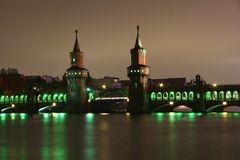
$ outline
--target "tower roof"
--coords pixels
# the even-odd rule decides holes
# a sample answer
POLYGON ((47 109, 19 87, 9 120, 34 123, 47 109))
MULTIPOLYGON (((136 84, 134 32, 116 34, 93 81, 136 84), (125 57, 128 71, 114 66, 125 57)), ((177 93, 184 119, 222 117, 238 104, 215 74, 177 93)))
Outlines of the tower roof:
POLYGON ((78 37, 77 33, 78 35, 78 30, 75 31, 76 35, 75 44, 74 45, 73 52, 80 52, 80 49, 78 41, 78 37))
POLYGON ((135 48, 143 48, 142 43, 140 39, 139 30, 140 30, 140 26, 138 24, 137 29, 137 35, 135 45, 134 49, 135 48))

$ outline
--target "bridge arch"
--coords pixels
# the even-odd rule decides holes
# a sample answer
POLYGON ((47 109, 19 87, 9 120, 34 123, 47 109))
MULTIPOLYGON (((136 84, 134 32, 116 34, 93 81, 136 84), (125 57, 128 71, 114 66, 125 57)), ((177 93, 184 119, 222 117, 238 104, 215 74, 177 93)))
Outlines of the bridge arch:
POLYGON ((225 99, 225 95, 224 91, 220 91, 219 94, 219 99, 220 101, 224 101, 225 99))
POLYGON ((223 111, 228 112, 240 112, 240 106, 232 105, 233 106, 228 106, 224 108, 223 107, 223 111))
POLYGON ((218 101, 218 92, 217 91, 213 91, 212 94, 212 100, 217 101, 218 101))
POLYGON ((175 112, 192 112, 193 111, 192 108, 189 107, 184 105, 180 105, 176 107, 172 110, 175 112))
POLYGON ((169 95, 169 99, 170 101, 174 101, 175 99, 175 93, 172 91, 170 91, 169 95))
POLYGON ((163 95, 163 101, 168 101, 169 97, 168 92, 164 92, 163 95))
POLYGON ((163 93, 159 92, 157 94, 157 101, 162 101, 162 94, 163 93))
POLYGON ((206 101, 210 101, 212 99, 211 96, 212 98, 212 93, 210 91, 206 91, 205 95, 205 99, 206 101))
POLYGON ((188 95, 189 102, 190 101, 194 101, 194 92, 192 91, 190 91, 188 95))
POLYGON ((182 101, 187 101, 188 99, 188 95, 186 91, 185 91, 183 92, 182 93, 182 101))
POLYGON ((155 92, 152 92, 150 96, 151 100, 152 101, 156 101, 157 97, 155 92))
POLYGON ((181 92, 176 92, 176 101, 181 101, 182 97, 181 99, 181 92))
POLYGON ((231 91, 227 91, 226 94, 226 98, 225 96, 226 100, 227 101, 231 101, 232 97, 232 95, 231 91))
POLYGON ((233 96, 232 97, 233 101, 239 101, 239 95, 238 91, 233 91, 233 96))

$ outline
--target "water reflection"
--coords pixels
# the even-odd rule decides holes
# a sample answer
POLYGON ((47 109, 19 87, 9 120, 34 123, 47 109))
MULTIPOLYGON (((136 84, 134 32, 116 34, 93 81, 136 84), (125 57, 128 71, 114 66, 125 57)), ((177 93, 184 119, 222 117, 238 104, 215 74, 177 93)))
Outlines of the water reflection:
POLYGON ((209 113, 205 114, 199 113, 190 113, 173 112, 169 113, 155 113, 147 115, 131 115, 130 113, 122 114, 95 114, 91 113, 75 115, 70 115, 63 113, 44 113, 37 115, 30 115, 23 113, 8 114, 4 113, 0 114, 0 160, 15 159, 41 159, 45 160, 50 159, 56 160, 67 159, 82 159, 86 160, 103 159, 166 159, 172 160, 179 159, 202 159, 213 156, 217 159, 231 159, 231 155, 237 152, 238 146, 240 142, 238 135, 240 131, 239 124, 240 113, 230 113, 226 112, 218 113, 209 113))

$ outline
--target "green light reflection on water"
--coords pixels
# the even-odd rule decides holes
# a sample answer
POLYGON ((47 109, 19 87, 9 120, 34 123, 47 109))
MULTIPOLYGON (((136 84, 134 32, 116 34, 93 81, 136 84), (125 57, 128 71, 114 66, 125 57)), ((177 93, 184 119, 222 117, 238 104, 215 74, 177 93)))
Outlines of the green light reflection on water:
POLYGON ((197 115, 196 113, 190 113, 192 112, 188 113, 188 120, 191 122, 195 121, 195 119, 197 115))
POLYGON ((19 115, 21 120, 26 120, 27 116, 27 114, 25 113, 20 113, 19 115))
POLYGON ((65 123, 66 113, 44 113, 40 115, 42 115, 43 127, 42 133, 43 131, 42 142, 43 142, 41 151, 42 155, 42 159, 46 160, 49 159, 53 159, 62 160, 67 159, 66 147, 66 133, 65 135, 66 130, 65 123), (51 146, 50 150, 49 151, 49 146, 51 146))
POLYGON ((15 120, 16 116, 16 114, 15 113, 11 113, 10 116, 11 120, 15 120))
POLYGON ((2 113, 0 114, 1 120, 1 121, 5 121, 7 117, 7 114, 6 113, 2 113))
POLYGON ((94 116, 96 116, 92 113, 88 113, 85 115, 85 119, 87 123, 86 125, 85 123, 85 129, 84 136, 86 151, 84 157, 85 157, 84 159, 90 160, 95 159, 95 155, 96 151, 94 144, 95 138, 94 126, 95 128, 93 121, 94 123, 94 116))
POLYGON ((87 122, 93 122, 94 120, 94 114, 92 113, 87 113, 85 116, 87 122))

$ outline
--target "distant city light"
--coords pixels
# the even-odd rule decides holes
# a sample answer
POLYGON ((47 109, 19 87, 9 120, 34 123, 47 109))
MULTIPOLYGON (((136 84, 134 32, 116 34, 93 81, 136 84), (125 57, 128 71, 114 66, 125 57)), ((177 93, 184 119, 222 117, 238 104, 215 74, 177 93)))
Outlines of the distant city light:
POLYGON ((165 85, 162 83, 160 83, 159 86, 162 87, 165 85))
POLYGON ((11 107, 15 107, 15 104, 11 104, 11 107))
POLYGON ((174 103, 175 102, 171 101, 170 100, 169 105, 173 105, 174 103))
POLYGON ((213 87, 217 87, 217 84, 215 83, 213 83, 213 87))

